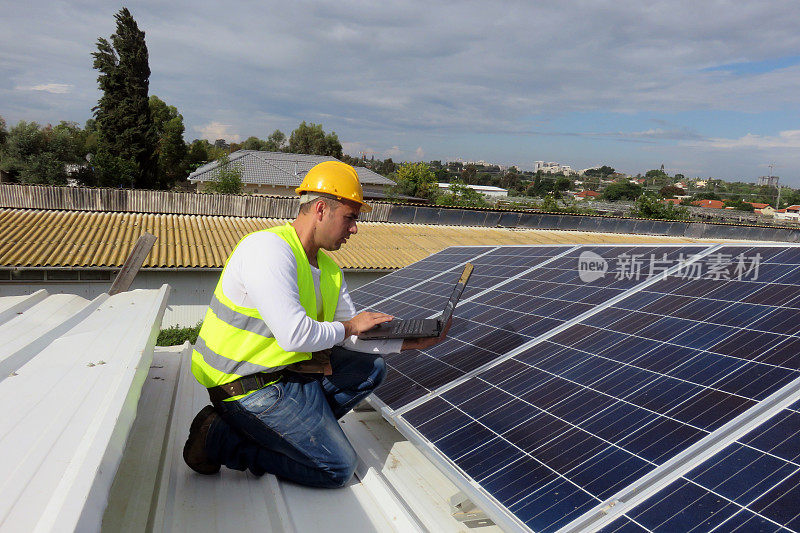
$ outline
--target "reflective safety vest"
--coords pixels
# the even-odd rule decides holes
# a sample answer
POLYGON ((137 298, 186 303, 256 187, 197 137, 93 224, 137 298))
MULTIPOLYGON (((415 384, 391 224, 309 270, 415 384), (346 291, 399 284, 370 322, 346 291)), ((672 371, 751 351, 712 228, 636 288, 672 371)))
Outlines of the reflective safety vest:
MULTIPOLYGON (((192 372, 197 380, 205 387, 217 386, 257 372, 278 370, 290 364, 311 358, 311 354, 303 352, 289 352, 280 347, 257 309, 236 305, 223 294, 222 287, 224 268, 216 287, 192 353, 192 372)), ((309 317, 318 321, 316 294, 309 261, 293 226, 288 224, 264 230, 277 234, 290 245, 297 263, 297 276, 300 302, 309 317)), ((342 282, 342 272, 330 257, 320 250, 317 259, 320 270, 320 290, 323 302, 323 321, 333 321, 342 282)))

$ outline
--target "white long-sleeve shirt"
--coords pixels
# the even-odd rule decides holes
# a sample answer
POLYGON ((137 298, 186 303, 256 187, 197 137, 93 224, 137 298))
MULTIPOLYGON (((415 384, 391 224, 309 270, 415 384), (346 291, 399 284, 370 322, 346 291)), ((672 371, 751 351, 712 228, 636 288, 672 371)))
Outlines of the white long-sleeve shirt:
MULTIPOLYGON (((257 309, 279 345, 286 351, 311 352, 327 349, 337 345, 353 350, 372 353, 398 353, 402 345, 402 339, 382 340, 361 340, 354 336, 345 339, 345 329, 342 322, 350 319, 357 314, 343 279, 333 322, 321 322, 308 317, 300 302, 298 285, 296 260, 289 244, 277 235, 269 232, 258 232, 245 237, 230 257, 222 278, 222 292, 236 305, 257 309)), ((317 296, 317 307, 321 311, 322 300, 319 286, 320 270, 311 265, 312 275, 317 296)))

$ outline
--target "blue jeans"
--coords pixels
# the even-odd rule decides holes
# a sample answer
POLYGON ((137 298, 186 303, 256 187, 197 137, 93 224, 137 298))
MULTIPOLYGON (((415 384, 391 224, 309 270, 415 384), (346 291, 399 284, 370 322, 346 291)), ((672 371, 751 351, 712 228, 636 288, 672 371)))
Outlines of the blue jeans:
POLYGON ((287 373, 281 381, 258 390, 237 401, 220 402, 215 406, 220 416, 210 427, 206 441, 206 449, 209 459, 236 470, 249 469, 255 476, 267 473, 305 485, 317 487, 341 487, 347 484, 355 470, 357 459, 356 454, 337 421, 375 389, 382 382, 386 371, 383 358, 378 355, 355 352, 335 346, 331 353, 332 376, 287 373))

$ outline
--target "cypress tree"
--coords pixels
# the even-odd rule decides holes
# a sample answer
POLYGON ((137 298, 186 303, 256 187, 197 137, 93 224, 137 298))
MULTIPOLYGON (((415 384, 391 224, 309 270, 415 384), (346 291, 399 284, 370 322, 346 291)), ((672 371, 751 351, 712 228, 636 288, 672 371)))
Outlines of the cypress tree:
POLYGON ((113 186, 131 186, 137 188, 155 188, 157 184, 157 148, 158 138, 151 114, 148 95, 150 70, 145 36, 127 8, 122 8, 115 16, 117 24, 116 31, 108 40, 98 37, 97 52, 91 53, 94 58, 93 67, 99 71, 98 80, 99 87, 103 93, 93 111, 97 121, 98 137, 98 148, 92 163, 100 185, 113 186))

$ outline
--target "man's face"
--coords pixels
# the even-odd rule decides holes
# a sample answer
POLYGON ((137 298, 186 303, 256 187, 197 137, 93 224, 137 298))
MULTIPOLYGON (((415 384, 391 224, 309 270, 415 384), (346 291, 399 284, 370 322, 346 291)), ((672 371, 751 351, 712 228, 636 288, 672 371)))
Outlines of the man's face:
POLYGON ((339 205, 333 208, 326 206, 319 229, 318 235, 320 238, 322 248, 329 251, 338 250, 346 241, 349 237, 357 232, 357 222, 360 211, 360 205, 354 202, 342 201, 339 205))

